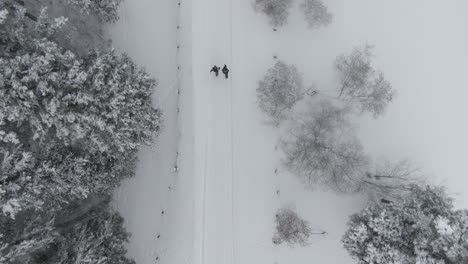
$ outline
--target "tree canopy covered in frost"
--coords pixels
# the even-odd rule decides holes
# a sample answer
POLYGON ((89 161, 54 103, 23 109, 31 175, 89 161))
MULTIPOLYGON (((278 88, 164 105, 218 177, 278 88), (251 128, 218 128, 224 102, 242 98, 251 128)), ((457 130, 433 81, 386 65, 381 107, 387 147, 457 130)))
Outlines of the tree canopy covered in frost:
POLYGON ((270 20, 270 24, 275 27, 286 25, 290 10, 293 4, 293 0, 255 0, 254 6, 256 11, 265 14, 270 20))
POLYGON ((98 21, 102 23, 116 22, 119 18, 119 7, 123 0, 45 0, 23 1, 18 1, 9 1, 28 8, 33 13, 38 13, 38 11, 44 7, 48 8, 51 15, 54 16, 59 13, 67 17, 74 16, 71 12, 75 12, 83 16, 87 19, 91 16, 97 18, 98 21))
MULTIPOLYGON (((87 5, 91 3, 90 1, 77 1, 76 5, 67 0, 36 0, 31 1, 18 2, 19 7, 26 10, 26 16, 34 20, 42 16, 41 20, 49 20, 43 25, 52 24, 56 18, 61 18, 64 22, 60 29, 56 34, 53 39, 62 46, 72 51, 78 55, 86 54, 90 50, 99 50, 110 49, 110 42, 106 33, 102 19, 97 16, 95 12, 83 12, 79 5, 87 5), (47 16, 44 15, 46 12, 47 16)), ((99 8, 93 8, 93 10, 99 10, 99 8)), ((31 30, 27 28, 24 30, 31 30)))
POLYGON ((413 185, 411 191, 407 195, 395 200, 379 202, 369 205, 360 213, 352 216, 348 224, 349 228, 343 238, 344 246, 353 257, 360 263, 386 263, 449 264, 468 263, 468 210, 455 210, 450 199, 440 187, 420 187, 413 185))
POLYGON ((323 101, 317 104, 313 103, 308 104, 307 110, 292 121, 295 123, 289 132, 282 138, 281 145, 285 155, 284 161, 285 165, 289 170, 297 175, 305 182, 312 185, 319 185, 339 192, 356 191, 361 185, 363 177, 368 165, 368 160, 348 118, 350 112, 349 109, 336 106, 328 101, 323 101))
POLYGON ((375 69, 372 64, 372 51, 370 46, 355 47, 350 54, 343 54, 337 57, 335 62, 335 66, 339 79, 340 86, 339 89, 339 97, 344 100, 354 103, 362 112, 366 111, 371 113, 376 117, 382 114, 385 110, 387 106, 393 99, 395 92, 389 82, 384 78, 384 74, 380 71, 375 69))
MULTIPOLYGON (((42 175, 47 187, 44 192, 54 191, 54 177, 77 178, 64 181, 59 185, 62 191, 56 190, 51 195, 59 199, 57 193, 83 195, 90 192, 99 191, 106 186, 110 188, 109 183, 124 177, 125 168, 118 165, 132 160, 140 145, 150 143, 155 131, 159 130, 159 111, 151 107, 151 94, 156 83, 127 57, 112 52, 104 54, 93 53, 80 59, 71 52, 62 48, 55 42, 23 35, 19 26, 16 39, 9 39, 6 45, 15 47, 15 51, 0 60, 0 122, 1 128, 3 159, 10 162, 3 164, 15 164, 14 170, 33 174, 42 175), (23 168, 18 168, 18 164, 25 164, 23 168), (76 190, 70 193, 72 187, 76 190), (65 188, 68 183, 71 187, 65 188), (18 159, 24 162, 18 163, 18 159)), ((11 184, 24 179, 10 176, 5 183, 11 184)), ((43 192, 31 190, 31 195, 42 196, 43 192)), ((14 187, 16 196, 26 197, 14 187)), ((9 196, 8 188, 2 199, 9 196)), ((35 204, 41 197, 35 197, 35 204)), ((15 30, 6 27, 6 31, 15 30)), ((41 30, 39 24, 36 29, 41 30)), ((35 188, 43 181, 39 181, 35 188)))
POLYGON ((128 242, 129 235, 123 227, 123 218, 115 211, 106 206, 103 210, 95 210, 89 213, 84 221, 74 225, 60 229, 63 235, 61 247, 57 256, 51 256, 56 259, 53 263, 97 263, 134 264, 135 262, 125 257, 127 251, 122 242, 128 242))
POLYGON ((289 207, 286 207, 279 209, 275 216, 276 228, 276 233, 274 234, 273 241, 276 244, 280 244, 284 242, 291 246, 299 245, 301 246, 305 246, 308 244, 308 240, 311 235, 312 230, 309 223, 305 220, 299 217, 297 213, 293 208, 289 207))
POLYGON ((328 25, 332 22, 333 16, 328 10, 327 6, 323 2, 319 0, 304 0, 300 5, 301 10, 304 14, 305 19, 308 24, 309 28, 314 28, 323 27, 328 25))
MULTIPOLYGON (((290 10, 294 3, 294 0, 255 0, 254 7, 256 11, 262 13, 268 17, 270 21, 270 25, 274 27, 286 26, 290 12, 290 10)), ((314 28, 323 27, 328 25, 332 22, 333 16, 328 10, 327 6, 323 2, 319 0, 303 0, 299 6, 300 10, 303 12, 305 20, 308 24, 309 28, 314 28)))
MULTIPOLYGON (((133 176, 137 151, 142 144, 150 144, 160 128, 161 112, 152 107, 151 96, 156 83, 146 72, 133 63, 129 57, 112 51, 93 51, 83 55, 76 54, 55 41, 66 20, 62 18, 49 19, 43 11, 36 21, 25 16, 26 10, 20 5, 9 11, 0 3, 1 20, 0 28, 0 224, 9 223, 8 228, 0 228, 0 253, 4 262, 19 263, 64 263, 34 259, 64 240, 63 227, 58 226, 56 216, 66 211, 66 205, 83 201, 91 205, 99 198, 89 200, 96 194, 107 195, 122 179, 133 176)), ((91 251, 83 251, 83 263, 99 263, 102 258, 114 251, 116 260, 106 263, 128 263, 118 245, 102 249, 96 246, 108 243, 96 240, 96 244, 87 245, 91 251)), ((113 212, 112 217, 103 215, 102 224, 96 224, 104 229, 95 230, 101 235, 122 222, 111 222, 118 218, 113 212)), ((86 229, 89 222, 70 221, 86 229)), ((78 213, 82 217, 89 214, 91 209, 78 213)), ((126 239, 115 238, 115 245, 121 243, 126 239)))
POLYGON ((133 264, 133 261, 125 257, 126 251, 123 244, 128 241, 129 234, 124 230, 122 217, 108 206, 108 200, 91 210, 83 211, 83 204, 89 204, 89 200, 84 200, 81 205, 74 202, 69 208, 62 209, 61 215, 75 215, 79 214, 79 218, 72 218, 68 217, 66 222, 60 222, 61 217, 54 218, 57 214, 56 212, 32 211, 22 211, 16 219, 3 219, 0 223, 2 231, 0 254, 0 263, 45 263, 52 264, 75 263, 102 263, 133 264))
POLYGON ((304 97, 304 86, 302 77, 294 65, 289 65, 281 61, 277 61, 275 65, 267 71, 263 79, 258 83, 257 92, 257 102, 260 109, 265 113, 277 124, 286 117, 288 113, 298 101, 304 97))
POLYGON ((123 0, 59 0, 64 1, 69 4, 74 5, 79 8, 82 13, 87 14, 95 14, 101 21, 106 22, 114 22, 119 19, 119 15, 118 10, 119 10, 119 6, 123 0))

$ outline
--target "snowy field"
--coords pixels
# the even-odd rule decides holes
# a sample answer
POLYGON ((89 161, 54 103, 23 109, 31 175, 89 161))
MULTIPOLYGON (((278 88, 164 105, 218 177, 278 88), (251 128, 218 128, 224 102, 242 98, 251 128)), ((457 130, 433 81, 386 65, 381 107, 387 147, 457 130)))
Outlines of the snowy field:
MULTIPOLYGON (((461 120, 468 111, 463 106, 460 84, 454 81, 463 73, 453 71, 449 75, 435 76, 443 65, 429 67, 431 50, 450 48, 447 43, 455 43, 461 49, 468 42, 456 42, 458 34, 445 33, 451 42, 433 42, 432 30, 442 34, 446 26, 463 26, 462 21, 432 21, 438 12, 455 13, 459 17, 468 17, 461 11, 462 3, 455 1, 441 9, 434 1, 408 1, 332 0, 326 2, 335 19, 329 27, 319 30, 309 30, 295 6, 292 11, 289 24, 275 32, 269 26, 266 18, 254 12, 249 0, 204 0, 182 1, 180 8, 175 0, 127 0, 122 7, 120 20, 111 30, 116 48, 127 52, 160 81, 154 102, 165 111, 165 129, 155 145, 142 151, 136 178, 125 182, 115 195, 115 203, 126 219, 126 226, 133 235, 129 247, 129 255, 139 263, 164 263, 169 264, 190 263, 205 264, 292 263, 349 264, 353 262, 342 247, 340 240, 349 216, 364 206, 364 198, 307 190, 280 166, 281 153, 276 150, 279 131, 265 124, 264 117, 257 108, 255 91, 257 82, 274 62, 273 55, 297 67, 303 74, 307 86, 314 83, 322 89, 332 89, 334 82, 332 63, 337 55, 366 42, 375 45, 376 63, 386 74, 400 94, 383 119, 375 120, 363 118, 361 130, 362 141, 373 155, 392 159, 409 158, 446 181, 450 192, 461 193, 468 182, 461 176, 448 179, 453 174, 467 174, 462 167, 466 155, 459 154, 468 144, 463 137, 468 130, 454 119, 444 120, 443 111, 452 112, 461 120), (294 248, 273 245, 274 216, 278 208, 294 203, 299 214, 309 221, 315 230, 328 232, 326 236, 316 236, 309 247, 294 248), (231 78, 215 77, 208 72, 214 63, 221 66, 225 63, 231 68, 231 78), (443 140, 440 136, 448 134, 429 118, 435 118, 453 133, 454 139, 443 140), (433 109, 441 100, 448 100, 442 113, 433 109), (453 148, 456 153, 441 157, 439 153, 453 148), (438 89, 451 89, 449 94, 439 95, 438 89), (459 159, 451 160, 454 154, 459 159)), ((436 57, 450 67, 450 62, 459 62, 457 55, 447 51, 449 57, 436 57)), ((468 208, 468 197, 456 196, 458 205, 468 208)))

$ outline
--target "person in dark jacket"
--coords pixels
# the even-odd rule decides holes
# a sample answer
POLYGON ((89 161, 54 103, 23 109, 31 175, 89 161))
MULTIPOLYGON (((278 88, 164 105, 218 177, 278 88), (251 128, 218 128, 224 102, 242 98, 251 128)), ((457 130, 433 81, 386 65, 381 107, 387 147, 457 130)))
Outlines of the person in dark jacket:
POLYGON ((215 73, 215 76, 218 76, 220 68, 221 67, 219 67, 215 65, 214 65, 212 69, 211 68, 210 73, 213 72, 215 73))
POLYGON ((222 69, 222 72, 225 76, 226 80, 228 77, 229 70, 226 65, 226 63, 222 69))

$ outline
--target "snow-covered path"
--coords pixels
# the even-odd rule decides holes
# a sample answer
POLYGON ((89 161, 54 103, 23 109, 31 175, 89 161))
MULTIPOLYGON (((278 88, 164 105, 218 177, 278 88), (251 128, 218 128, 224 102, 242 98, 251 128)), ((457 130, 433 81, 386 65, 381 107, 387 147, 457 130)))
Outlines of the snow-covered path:
POLYGON ((194 198, 193 149, 193 125, 191 45, 191 1, 157 0, 132 0, 122 2, 120 15, 121 19, 110 29, 115 49, 128 53, 138 64, 146 68, 151 76, 159 80, 153 99, 155 106, 163 110, 164 126, 161 134, 152 146, 144 148, 139 154, 139 161, 135 177, 124 182, 114 195, 115 205, 124 217, 127 230, 132 234, 128 247, 128 254, 139 264, 165 263, 169 264, 176 263, 185 264, 192 263, 194 243, 194 198), (177 165, 177 172, 173 169, 177 165))
POLYGON ((200 235, 198 242, 199 252, 198 261, 205 264, 234 263, 234 232, 233 228, 234 214, 233 184, 234 176, 233 166, 234 150, 233 146, 232 95, 232 78, 226 79, 222 73, 216 78, 214 73, 208 74, 211 67, 216 64, 221 67, 225 64, 232 69, 231 24, 231 0, 198 0, 194 6, 200 9, 199 18, 193 26, 204 28, 195 37, 194 43, 200 44, 199 46, 194 45, 194 52, 195 56, 193 62, 194 68, 200 71, 194 83, 194 90, 196 94, 195 105, 197 130, 196 137, 196 148, 197 164, 200 168, 196 178, 200 180, 199 199, 201 208, 200 235), (201 53, 204 56, 196 56, 201 53))

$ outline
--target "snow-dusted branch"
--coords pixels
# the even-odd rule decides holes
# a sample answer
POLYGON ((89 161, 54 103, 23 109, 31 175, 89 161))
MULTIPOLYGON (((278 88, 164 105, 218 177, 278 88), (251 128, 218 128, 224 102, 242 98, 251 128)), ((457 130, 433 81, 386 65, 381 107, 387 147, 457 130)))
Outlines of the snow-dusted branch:
POLYGON ((347 117, 350 114, 348 109, 336 106, 327 101, 323 101, 317 105, 310 103, 305 112, 300 115, 296 120, 289 133, 284 136, 281 141, 281 145, 285 155, 284 162, 286 168, 297 175, 305 182, 311 185, 319 185, 340 192, 354 191, 358 190, 363 176, 368 167, 368 158, 364 153, 361 145, 355 134, 353 129, 347 117))
POLYGON ((338 75, 340 87, 339 88, 339 98, 352 103, 358 107, 361 112, 370 112, 375 118, 384 113, 387 106, 393 99, 396 93, 389 82, 384 78, 384 74, 380 71, 376 70, 372 65, 372 47, 368 45, 354 48, 350 54, 343 54, 337 57, 335 63, 335 67, 338 75))

